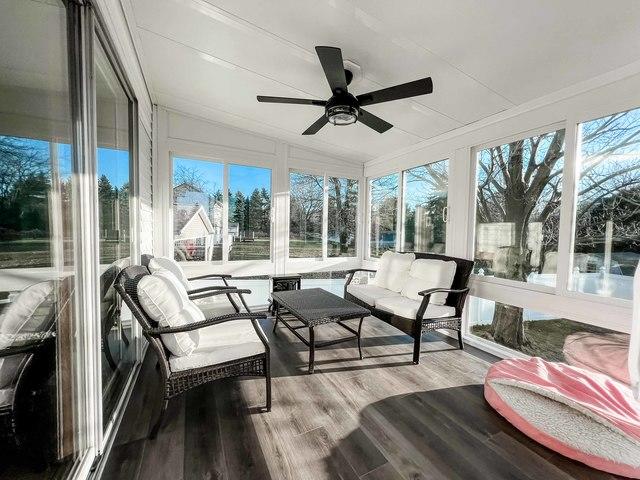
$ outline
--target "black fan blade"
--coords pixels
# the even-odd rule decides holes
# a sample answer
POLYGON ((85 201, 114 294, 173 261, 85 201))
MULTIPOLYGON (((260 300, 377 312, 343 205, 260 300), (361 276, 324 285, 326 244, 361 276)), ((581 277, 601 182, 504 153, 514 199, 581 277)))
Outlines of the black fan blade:
POLYGON ((327 102, 323 100, 307 99, 293 98, 285 97, 263 96, 258 95, 257 98, 258 102, 275 103, 293 104, 308 105, 321 106, 325 106, 327 102))
POLYGON ((428 77, 423 79, 418 80, 395 86, 363 94, 356 96, 361 106, 363 106, 385 102, 426 94, 430 94, 433 90, 432 78, 428 77))
POLYGON ((306 130, 301 134, 304 135, 312 135, 318 132, 324 125, 328 123, 328 118, 324 115, 323 115, 306 130))
POLYGON ((373 129, 379 133, 383 133, 393 127, 393 125, 374 115, 364 110, 360 109, 360 115, 358 121, 364 124, 373 129))
POLYGON ((334 94, 336 89, 347 90, 347 83, 342 56, 341 49, 335 47, 317 46, 315 48, 331 89, 334 94))

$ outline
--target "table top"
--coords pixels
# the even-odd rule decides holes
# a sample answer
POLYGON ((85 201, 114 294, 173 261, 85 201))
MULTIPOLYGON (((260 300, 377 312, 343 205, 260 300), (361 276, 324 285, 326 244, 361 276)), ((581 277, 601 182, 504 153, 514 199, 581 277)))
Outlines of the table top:
POLYGON ((276 280, 283 279, 301 279, 301 275, 293 273, 294 274, 275 274, 269 275, 269 278, 272 279, 276 280))
POLYGON ((303 323, 312 326, 327 323, 333 323, 342 320, 364 317, 371 315, 369 310, 320 288, 312 288, 310 289, 295 290, 272 293, 272 297, 276 302, 284 307, 303 323))

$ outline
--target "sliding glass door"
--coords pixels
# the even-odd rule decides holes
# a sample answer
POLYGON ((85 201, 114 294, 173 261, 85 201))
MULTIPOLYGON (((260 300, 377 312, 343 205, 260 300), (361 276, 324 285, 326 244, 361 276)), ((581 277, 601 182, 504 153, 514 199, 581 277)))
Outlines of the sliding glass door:
POLYGON ((68 67, 67 12, 62 1, 51 0, 46 2, 8 0, 3 2, 0 20, 2 61, 0 65, 0 478, 62 478, 76 463, 86 448, 86 423, 80 410, 85 398, 85 386, 79 377, 78 366, 82 360, 83 319, 78 316, 79 299, 77 290, 79 267, 77 248, 79 198, 75 159, 72 150, 72 121, 68 67))
POLYGON ((108 425, 136 359, 132 327, 132 316, 123 304, 114 287, 114 282, 119 272, 131 263, 131 197, 132 175, 131 161, 132 157, 131 127, 132 123, 132 103, 123 86, 117 72, 100 41, 96 39, 94 46, 94 59, 97 135, 97 151, 99 254, 100 271, 99 282, 100 330, 102 350, 101 372, 102 378, 103 426, 108 425))
POLYGON ((448 197, 448 160, 443 160, 403 171, 404 227, 404 251, 427 252, 444 254, 446 247, 446 213, 448 197))

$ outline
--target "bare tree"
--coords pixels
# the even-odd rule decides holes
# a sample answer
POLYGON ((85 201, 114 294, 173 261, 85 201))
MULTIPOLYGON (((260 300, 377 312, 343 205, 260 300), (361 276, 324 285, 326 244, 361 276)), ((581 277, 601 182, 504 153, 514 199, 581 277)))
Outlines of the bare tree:
POLYGON ((323 177, 309 174, 294 173, 290 177, 290 229, 292 234, 302 240, 306 240, 309 233, 313 233, 317 234, 322 232, 323 192, 323 177))
MULTIPOLYGON (((564 129, 536 136, 478 152, 477 223, 504 223, 512 225, 513 237, 504 240, 506 244, 501 248, 502 262, 493 272, 495 276, 526 282, 531 273, 539 273, 544 265, 545 252, 557 251, 559 216, 564 154, 564 129), (542 227, 541 250, 538 263, 533 263, 529 240, 530 225, 538 221, 542 227)), ((576 238, 592 234, 594 228, 602 234, 604 211, 620 210, 620 199, 615 201, 614 196, 640 185, 640 119, 638 113, 632 111, 621 113, 583 124, 581 132, 581 167, 578 195, 576 238), (596 223, 592 214, 601 209, 596 223)), ((495 311, 491 331, 495 341, 514 348, 520 348, 525 341, 522 309, 497 304, 495 311)), ((627 210, 627 216, 614 218, 618 232, 624 236, 639 231, 640 221, 636 192, 632 197, 623 195, 627 210)))

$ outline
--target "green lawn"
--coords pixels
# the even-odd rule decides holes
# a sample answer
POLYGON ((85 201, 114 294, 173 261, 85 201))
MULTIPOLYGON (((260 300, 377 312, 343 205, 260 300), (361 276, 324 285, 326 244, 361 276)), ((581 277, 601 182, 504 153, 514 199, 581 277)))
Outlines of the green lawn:
MULTIPOLYGON (((563 353, 563 348, 566 337, 574 333, 580 332, 601 333, 609 333, 611 331, 594 326, 563 319, 528 321, 524 322, 525 338, 525 343, 520 350, 527 355, 538 356, 550 361, 565 361, 563 353)), ((471 333, 477 336, 493 341, 490 331, 491 324, 471 326, 471 333)))
MULTIPOLYGON (((26 239, 24 240, 0 241, 0 269, 5 268, 28 268, 47 267, 52 265, 52 261, 50 249, 50 242, 45 239, 26 239)), ((117 249, 118 245, 117 241, 102 240, 100 246, 100 264, 110 264, 118 258, 124 258, 129 256, 129 244, 127 243, 120 245, 119 255, 117 249)))
POLYGON ((234 242, 229 255, 229 260, 268 260, 270 257, 270 238, 261 238, 251 242, 234 242))
POLYGON ((23 240, 0 241, 0 268, 18 268, 25 267, 30 268, 51 266, 50 245, 49 240, 43 239, 25 239, 23 240))
POLYGON ((322 240, 318 239, 300 240, 290 239, 289 244, 289 258, 317 258, 322 257, 322 240))

